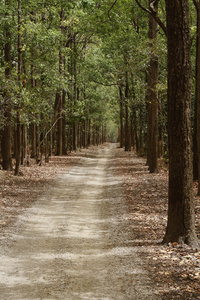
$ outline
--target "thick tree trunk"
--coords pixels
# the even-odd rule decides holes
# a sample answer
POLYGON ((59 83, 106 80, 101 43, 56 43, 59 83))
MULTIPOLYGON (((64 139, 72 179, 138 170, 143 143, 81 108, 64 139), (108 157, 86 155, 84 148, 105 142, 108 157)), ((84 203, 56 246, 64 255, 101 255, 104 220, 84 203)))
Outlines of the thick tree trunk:
MULTIPOLYGON (((150 63, 148 75, 147 86, 148 84, 147 91, 147 97, 148 119, 148 124, 147 147, 147 161, 149 168, 150 173, 156 173, 158 170, 157 166, 157 162, 158 142, 157 144, 158 136, 158 94, 157 90, 158 78, 158 67, 157 44, 157 23, 151 15, 149 15, 149 41, 151 54, 150 52, 150 63)), ((157 4, 154 5, 154 9, 157 13, 157 4)), ((151 0, 150 5, 157 2, 151 0)))
MULTIPOLYGON (((196 125, 194 129, 194 134, 196 134, 196 138, 195 139, 196 143, 194 143, 194 148, 195 146, 197 147, 193 149, 196 150, 198 152, 194 151, 195 172, 196 170, 196 165, 198 166, 196 174, 196 176, 198 179, 198 195, 200 195, 200 52, 199 54, 200 48, 200 3, 198 3, 197 12, 197 37, 196 56, 196 103, 195 107, 196 111, 195 116, 196 125)), ((195 175, 194 171, 193 174, 195 175)))
MULTIPOLYGON (((195 90, 195 101, 194 116, 194 120, 193 137, 193 179, 194 181, 198 180, 198 156, 197 139, 197 121, 198 123, 197 116, 197 86, 195 87, 196 92, 195 90)), ((197 80, 197 70, 196 71, 196 86, 197 85, 197 80)), ((199 183, 198 185, 198 189, 200 187, 199 183)), ((197 66, 196 65, 196 70, 197 68, 197 66)), ((196 55, 197 57, 197 52, 196 55)))
POLYGON ((194 246, 198 246, 195 230, 193 195, 192 153, 191 146, 192 137, 191 136, 191 90, 190 71, 191 73, 190 52, 189 13, 188 0, 166 0, 167 25, 168 41, 168 128, 169 150, 169 189, 168 212, 168 222, 164 242, 183 242, 194 246))

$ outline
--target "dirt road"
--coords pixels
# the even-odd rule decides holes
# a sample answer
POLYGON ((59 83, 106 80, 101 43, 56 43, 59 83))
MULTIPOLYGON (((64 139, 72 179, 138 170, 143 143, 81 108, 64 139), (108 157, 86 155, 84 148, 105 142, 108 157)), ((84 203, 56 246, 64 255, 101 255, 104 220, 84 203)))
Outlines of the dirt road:
POLYGON ((126 208, 119 182, 112 174, 112 146, 99 150, 96 156, 82 158, 80 164, 72 168, 58 177, 57 185, 50 187, 36 203, 21 216, 12 232, 1 237, 0 260, 0 299, 6 300, 51 299, 75 300, 84 299, 126 300, 131 299, 157 299, 152 292, 153 285, 146 271, 145 266, 131 245, 134 235, 130 229, 129 222, 126 218, 126 208))

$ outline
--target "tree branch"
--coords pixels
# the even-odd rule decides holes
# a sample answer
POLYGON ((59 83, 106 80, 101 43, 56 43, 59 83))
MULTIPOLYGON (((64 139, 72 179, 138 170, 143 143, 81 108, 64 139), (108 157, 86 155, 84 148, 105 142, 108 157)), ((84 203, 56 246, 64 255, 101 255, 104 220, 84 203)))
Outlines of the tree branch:
MULTIPOLYGON (((150 9, 148 9, 142 6, 138 0, 136 0, 136 2, 141 9, 151 15, 163 30, 166 36, 167 36, 167 29, 163 22, 160 19, 155 13, 154 7, 154 3, 159 1, 157 0, 156 0, 150 5, 150 9)), ((195 1, 197 0, 192 0, 195 1)))
POLYGON ((115 0, 114 3, 113 3, 108 11, 108 16, 110 20, 110 12, 113 8, 115 5, 117 1, 118 0, 115 0))
POLYGON ((49 130, 45 135, 43 139, 40 143, 40 145, 42 145, 44 141, 47 136, 52 130, 59 120, 63 118, 63 116, 61 116, 58 118, 57 119, 53 124, 49 130))

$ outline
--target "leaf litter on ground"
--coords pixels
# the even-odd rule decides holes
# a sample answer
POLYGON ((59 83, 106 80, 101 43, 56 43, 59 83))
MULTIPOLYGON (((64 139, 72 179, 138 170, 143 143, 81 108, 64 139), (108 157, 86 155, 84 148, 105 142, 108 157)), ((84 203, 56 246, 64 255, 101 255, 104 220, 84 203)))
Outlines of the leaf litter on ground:
MULTIPOLYGON (((131 241, 132 246, 136 247, 138 253, 146 263, 146 266, 154 281, 155 285, 154 293, 159 295, 164 299, 200 299, 200 252, 196 249, 192 249, 186 245, 180 245, 177 243, 170 243, 166 245, 161 244, 163 238, 165 233, 167 222, 168 188, 168 173, 167 168, 162 160, 159 162, 159 173, 154 174, 150 174, 146 165, 146 159, 138 156, 133 152, 126 152, 118 147, 115 151, 115 171, 123 183, 123 188, 127 204, 127 217, 130 221, 133 239, 131 241)), ((195 181, 194 185, 196 226, 197 236, 200 237, 200 198, 196 196, 197 192, 197 185, 195 181)))
MULTIPOLYGON (((129 231, 131 239, 128 242, 129 246, 133 246, 144 262, 149 273, 154 282, 154 293, 164 299, 200 299, 200 251, 192 249, 185 245, 180 245, 176 243, 171 243, 167 245, 160 245, 164 236, 167 223, 167 209, 168 175, 167 169, 162 160, 159 164, 159 173, 155 174, 149 174, 145 158, 139 157, 133 152, 126 152, 118 147, 114 151, 115 156, 114 171, 122 185, 128 212, 122 217, 128 220, 129 227, 124 229, 129 231)), ((48 187, 54 183, 57 175, 67 172, 71 166, 79 164, 81 157, 94 157, 97 153, 97 147, 90 147, 91 148, 73 152, 66 156, 59 157, 57 156, 51 157, 49 163, 43 163, 39 167, 32 158, 29 167, 25 166, 21 166, 21 170, 22 176, 13 176, 13 172, 0 171, 0 231, 3 236, 4 230, 10 228, 15 224, 18 215, 22 213, 26 208, 31 206, 48 187)), ((200 198, 195 196, 196 230, 200 238, 200 198)), ((197 184, 195 181, 194 186, 194 195, 197 194, 197 184)))

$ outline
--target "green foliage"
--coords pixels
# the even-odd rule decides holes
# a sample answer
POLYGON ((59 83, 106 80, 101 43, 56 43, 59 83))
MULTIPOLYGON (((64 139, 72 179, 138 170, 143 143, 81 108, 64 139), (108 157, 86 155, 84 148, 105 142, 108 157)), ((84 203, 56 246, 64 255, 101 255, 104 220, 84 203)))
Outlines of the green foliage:
MULTIPOLYGON (((38 123, 52 120, 56 91, 65 91, 67 96, 64 111, 66 120, 72 123, 75 121, 82 122, 89 118, 98 122, 106 122, 113 140, 116 139, 116 133, 119 126, 119 83, 124 89, 126 81, 126 74, 128 74, 129 96, 127 100, 129 105, 129 115, 135 108, 137 120, 141 117, 142 123, 146 121, 146 80, 149 64, 148 29, 148 14, 139 8, 135 1, 123 0, 114 1, 78 0, 68 1, 54 0, 48 0, 44 2, 33 0, 22 1, 22 28, 21 32, 22 44, 22 66, 20 83, 17 79, 17 64, 18 60, 17 45, 17 2, 11 0, 9 6, 2 2, 0 8, 1 21, 0 26, 0 76, 1 86, 0 101, 3 102, 3 95, 5 91, 10 95, 13 108, 19 107, 21 111, 22 121, 27 124, 34 122, 38 123), (6 42, 11 44, 11 75, 9 79, 5 77, 5 68, 9 66, 5 64, 4 50, 6 42), (64 73, 60 69, 60 56, 64 56, 65 62, 64 73), (74 99, 74 85, 79 93, 79 97, 74 99), (61 10, 64 10, 64 17, 61 21, 61 10), (22 86, 25 79, 26 85, 22 86), (42 119, 39 117, 42 111, 42 119)), ((160 117, 164 130, 166 126, 167 67, 166 55, 167 51, 167 41, 163 32, 159 27, 158 40, 159 76, 158 91, 162 109, 162 113, 160 117)), ((195 72, 195 62, 196 12, 192 0, 190 0, 190 11, 191 33, 193 40, 191 49, 192 69, 193 79, 195 72)), ((165 6, 164 1, 159 1, 159 17, 165 24, 165 6)), ((141 4, 146 7, 148 1, 140 0, 141 4)), ((141 125, 145 134, 145 125, 141 125)), ((194 92, 194 79, 193 81, 193 94, 194 92)))

